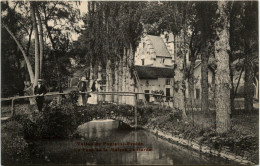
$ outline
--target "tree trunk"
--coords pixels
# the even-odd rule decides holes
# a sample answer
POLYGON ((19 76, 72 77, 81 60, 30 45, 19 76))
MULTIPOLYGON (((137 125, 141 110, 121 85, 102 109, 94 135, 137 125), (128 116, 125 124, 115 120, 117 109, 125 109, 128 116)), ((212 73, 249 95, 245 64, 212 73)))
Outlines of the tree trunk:
POLYGON ((30 8, 31 14, 33 25, 34 30, 35 44, 35 77, 34 84, 33 88, 34 87, 38 84, 37 83, 39 76, 39 46, 38 48, 39 44, 38 31, 36 18, 35 15, 35 8, 32 1, 31 3, 30 1, 30 8))
POLYGON ((23 56, 25 60, 26 64, 29 74, 31 83, 33 84, 34 80, 35 80, 34 75, 34 73, 29 59, 26 53, 25 52, 25 51, 22 45, 17 39, 15 36, 10 30, 3 22, 2 24, 3 26, 11 36, 14 40, 22 53, 23 56))
MULTIPOLYGON (((125 88, 126 92, 129 92, 129 84, 130 74, 129 70, 130 72, 129 68, 129 64, 128 64, 130 56, 130 52, 129 48, 127 49, 126 50, 126 58, 125 65, 126 63, 125 72, 125 77, 126 75, 125 80, 125 88)), ((128 106, 130 103, 128 94, 126 97, 125 95, 126 103, 128 106)))
POLYGON ((90 68, 89 81, 89 89, 91 90, 93 82, 94 74, 94 72, 92 60, 90 60, 90 68))
MULTIPOLYGON (((109 78, 109 88, 110 92, 113 92, 114 90, 114 86, 113 81, 114 83, 113 69, 113 65, 110 59, 110 64, 109 69, 110 67, 109 78)), ((110 102, 113 102, 114 96, 113 98, 113 94, 111 94, 110 97, 110 102)))
MULTIPOLYGON (((183 57, 186 51, 185 52, 185 47, 183 41, 179 38, 175 41, 179 43, 179 47, 177 47, 175 48, 176 52, 175 63, 174 74, 175 72, 174 79, 174 87, 173 104, 175 109, 178 110, 182 111, 182 116, 185 122, 187 120, 187 116, 185 110, 185 94, 184 96, 185 91, 185 87, 184 72, 184 59, 183 57)), ((176 44, 175 45, 176 47, 176 44)))
POLYGON ((258 7, 257 3, 256 3, 249 1, 245 3, 244 10, 244 18, 243 22, 245 26, 244 35, 245 36, 244 40, 244 44, 245 48, 244 47, 245 61, 245 69, 244 67, 245 73, 245 82, 244 86, 245 102, 245 110, 250 112, 253 111, 253 105, 254 87, 253 83, 254 75, 254 66, 257 61, 258 64, 259 56, 255 57, 254 53, 258 53, 257 50, 259 49, 258 46, 258 40, 259 42, 258 36, 259 32, 257 12, 258 11, 258 7))
MULTIPOLYGON (((134 79, 132 76, 133 76, 133 70, 132 70, 134 66, 134 54, 131 43, 130 46, 130 53, 129 57, 130 55, 128 66, 129 64, 129 84, 128 82, 129 86, 129 91, 131 92, 135 92, 134 79)), ((135 106, 135 95, 131 96, 129 98, 129 104, 133 106, 135 106)))
POLYGON ((219 1, 218 4, 218 8, 219 16, 216 23, 217 23, 218 27, 216 29, 216 33, 218 37, 216 41, 215 42, 215 56, 217 61, 216 82, 216 130, 218 134, 226 133, 230 130, 231 126, 230 117, 231 110, 230 109, 230 90, 231 86, 230 83, 230 79, 229 72, 230 74, 229 63, 229 56, 228 51, 230 50, 229 39, 229 32, 228 28, 229 28, 228 14, 226 13, 227 9, 227 2, 225 1, 219 1))
MULTIPOLYGON (((121 92, 122 92, 122 80, 123 82, 122 75, 122 70, 123 72, 122 68, 123 64, 122 66, 122 59, 120 56, 119 62, 118 77, 118 89, 119 87, 118 91, 121 92)), ((118 96, 118 103, 121 104, 122 104, 122 96, 120 93, 118 96)))
POLYGON ((36 16, 38 20, 39 30, 39 38, 40 54, 40 66, 39 73, 39 77, 42 78, 43 61, 44 51, 44 47, 43 40, 44 42, 43 37, 43 30, 41 18, 38 10, 36 10, 36 16))
MULTIPOLYGON (((102 89, 102 83, 101 85, 102 77, 102 67, 100 62, 98 65, 98 71, 97 78, 99 82, 100 80, 100 87, 99 91, 101 92, 104 91, 100 89, 102 89)), ((103 102, 103 96, 102 95, 98 95, 98 102, 103 102)))
POLYGON ((191 60, 189 75, 188 80, 188 88, 189 98, 190 106, 193 107, 194 97, 194 74, 195 60, 197 59, 193 58, 191 60))
POLYGON ((233 77, 234 73, 232 68, 231 65, 232 61, 233 63, 232 55, 232 53, 229 58, 230 62, 229 60, 230 74, 231 86, 230 93, 230 97, 231 111, 231 116, 233 111, 234 112, 235 111, 235 107, 234 103, 235 99, 235 90, 234 86, 233 77))
POLYGON ((209 90, 208 83, 208 47, 207 40, 203 42, 202 50, 201 61, 202 59, 201 66, 201 110, 204 112, 208 111, 209 108, 208 103, 208 88, 209 90))
MULTIPOLYGON (((126 49, 124 48, 123 58, 122 63, 122 91, 125 92, 126 90, 126 81, 125 83, 126 79, 126 49)), ((126 104, 126 96, 125 98, 124 94, 122 94, 122 104, 126 104)))
POLYGON ((248 62, 248 56, 250 56, 251 55, 246 55, 245 60, 245 76, 244 91, 244 95, 245 101, 244 106, 246 111, 252 112, 253 110, 253 101, 254 91, 253 76, 253 72, 251 63, 248 62))
MULTIPOLYGON (((107 61, 106 72, 106 92, 111 92, 111 61, 109 60, 107 61)), ((107 102, 111 102, 111 95, 109 94, 106 95, 106 100, 107 102)))
MULTIPOLYGON (((115 70, 114 68, 115 77, 114 90, 116 92, 118 92, 118 62, 116 59, 115 64, 115 68, 114 66, 115 70)), ((114 97, 114 102, 117 103, 118 103, 118 94, 115 94, 114 97)))

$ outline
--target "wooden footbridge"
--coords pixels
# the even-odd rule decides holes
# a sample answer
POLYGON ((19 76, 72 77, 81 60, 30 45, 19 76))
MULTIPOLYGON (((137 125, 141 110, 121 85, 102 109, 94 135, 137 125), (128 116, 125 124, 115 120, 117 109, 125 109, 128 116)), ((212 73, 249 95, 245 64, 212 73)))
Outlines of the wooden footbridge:
MULTIPOLYGON (((105 102, 105 97, 103 96, 110 95, 115 95, 128 97, 132 97, 133 101, 131 105, 134 107, 135 117, 134 122, 135 120, 135 125, 133 126, 137 127, 137 109, 138 99, 138 95, 150 95, 157 96, 161 98, 166 98, 166 96, 160 94, 156 94, 139 92, 81 92, 78 94, 97 94, 98 98, 98 102, 105 102)), ((7 119, 16 114, 15 105, 15 101, 19 100, 20 99, 28 99, 36 97, 40 95, 32 95, 30 96, 18 96, 6 98, 1 98, 1 102, 7 101, 11 101, 11 107, 10 112, 11 110, 11 115, 8 117, 2 117, 1 120, 7 119)), ((69 95, 70 93, 71 92, 68 92, 64 93, 48 93, 43 96, 56 96, 60 97, 65 95, 69 95)), ((124 117, 123 119, 116 119, 124 122, 125 121, 124 117)), ((165 106, 165 102, 161 102, 160 104, 165 106)), ((124 103, 115 103, 118 104, 126 104, 124 103)), ((147 106, 147 104, 143 105, 146 106, 147 106)), ((168 95, 167 98, 169 97, 168 95)))

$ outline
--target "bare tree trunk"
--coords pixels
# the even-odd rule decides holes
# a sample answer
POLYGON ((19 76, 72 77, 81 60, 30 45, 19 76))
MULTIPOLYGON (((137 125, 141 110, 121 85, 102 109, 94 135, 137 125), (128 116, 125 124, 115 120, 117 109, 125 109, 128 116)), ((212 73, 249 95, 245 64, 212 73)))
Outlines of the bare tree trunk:
POLYGON ((202 59, 201 66, 201 110, 205 112, 208 111, 209 108, 208 103, 208 88, 209 90, 208 83, 208 48, 207 43, 209 43, 205 41, 205 43, 203 45, 201 59, 202 59))
MULTIPOLYGON (((116 59, 115 64, 115 70, 114 68, 115 78, 114 91, 117 92, 118 92, 118 62, 116 59)), ((118 103, 118 94, 115 94, 114 97, 114 102, 118 103)))
POLYGON ((245 75, 244 92, 245 101, 244 106, 246 111, 252 112, 253 110, 253 101, 254 91, 253 76, 253 72, 251 64, 248 61, 248 55, 246 55, 245 62, 245 75))
MULTIPOLYGON (((130 46, 130 53, 129 57, 130 55, 128 66, 129 64, 129 84, 128 82, 129 86, 129 91, 131 92, 135 92, 134 79, 132 76, 133 76, 133 70, 132 70, 134 66, 134 54, 131 43, 130 46)), ((131 96, 129 98, 129 104, 133 106, 135 106, 135 95, 131 96)))
MULTIPOLYGON (((114 80, 113 73, 113 63, 112 65, 111 61, 110 59, 110 63, 109 70, 110 68, 109 75, 109 92, 113 92, 114 85, 113 84, 113 78, 114 80)), ((110 97, 110 102, 114 102, 113 101, 114 97, 113 99, 113 94, 111 94, 110 97)))
POLYGON ((35 76, 34 85, 33 87, 37 85, 37 83, 39 76, 39 46, 38 48, 39 44, 38 31, 36 18, 35 15, 35 8, 32 1, 31 3, 30 1, 30 8, 31 14, 33 25, 34 30, 35 44, 35 76))
MULTIPOLYGON (((97 77, 98 81, 102 81, 102 67, 100 62, 98 65, 98 72, 97 77)), ((98 102, 103 102, 103 98, 102 95, 98 95, 98 102)), ((102 85, 100 82, 100 89, 99 90, 100 92, 104 90, 100 90, 102 89, 102 85)))
MULTIPOLYGON (((122 63, 122 91, 125 92, 126 90, 126 49, 124 48, 123 58, 122 63)), ((122 104, 126 104, 126 98, 123 94, 122 97, 122 104)))
POLYGON ((175 75, 174 78, 174 93, 173 97, 174 99, 173 104, 175 109, 178 110, 182 111, 182 116, 185 121, 187 120, 187 116, 185 110, 185 94, 184 96, 185 91, 185 87, 184 72, 184 59, 183 57, 186 51, 185 50, 183 41, 179 38, 175 41, 179 43, 179 47, 177 47, 175 48, 176 52, 175 63, 177 65, 174 70, 175 75))
MULTIPOLYGON (((230 62, 229 60, 230 74, 231 86, 230 93, 230 97, 231 111, 231 116, 232 114, 232 112, 235 111, 235 107, 234 103, 235 99, 235 90, 234 86, 233 77, 234 73, 232 68, 231 66, 232 60, 233 62, 232 57, 232 53, 231 55, 230 53, 229 58, 230 62)), ((230 117, 232 118, 232 116, 230 117)))
POLYGON ((188 90, 190 103, 191 107, 193 107, 194 97, 194 74, 195 60, 197 59, 193 58, 191 60, 189 75, 188 80, 188 90))
POLYGON ((216 33, 218 37, 215 43, 215 56, 217 61, 216 82, 216 130, 218 134, 226 133, 230 130, 231 126, 230 115, 231 111, 230 106, 230 92, 231 84, 230 86, 229 65, 229 56, 228 51, 230 50, 229 39, 229 32, 228 28, 229 28, 228 14, 226 13, 227 9, 227 2, 225 1, 219 1, 218 4, 218 8, 219 16, 217 20, 217 25, 219 25, 220 26, 216 28, 216 33))
MULTIPOLYGON (((122 80, 123 82, 122 75, 122 70, 123 72, 122 65, 123 67, 122 63, 122 59, 120 56, 119 62, 118 77, 118 89, 119 87, 118 91, 121 92, 122 92, 122 80)), ((120 93, 118 96, 118 103, 121 104, 122 104, 122 96, 120 93)))
POLYGON ((34 73, 29 59, 26 53, 25 52, 25 51, 22 45, 17 39, 15 36, 10 30, 3 22, 2 24, 3 26, 11 36, 14 40, 22 53, 23 56, 25 60, 29 74, 31 83, 34 83, 35 77, 34 78, 34 73))
POLYGON ((94 72, 92 60, 91 58, 90 63, 90 68, 89 81, 89 89, 91 90, 93 84, 94 72))
MULTIPOLYGON (((125 80, 125 88, 126 92, 129 92, 129 84, 130 74, 129 70, 130 72, 129 68, 129 64, 128 64, 130 56, 129 58, 130 54, 130 50, 128 49, 130 48, 126 49, 126 58, 125 65, 126 63, 125 72, 125 77, 126 75, 125 80)), ((129 101, 129 96, 127 95, 126 97, 125 95, 126 103, 128 106, 130 102, 129 101)))
POLYGON ((39 42, 40 46, 39 44, 40 48, 40 66, 39 73, 39 77, 42 78, 43 61, 44 51, 44 47, 43 40, 44 42, 43 37, 43 30, 41 18, 38 10, 36 10, 36 16, 38 20, 39 30, 39 42))
MULTIPOLYGON (((106 92, 111 92, 111 61, 109 60, 107 61, 106 72, 106 92)), ((106 94, 106 100, 107 102, 111 102, 111 95, 110 94, 106 94)))

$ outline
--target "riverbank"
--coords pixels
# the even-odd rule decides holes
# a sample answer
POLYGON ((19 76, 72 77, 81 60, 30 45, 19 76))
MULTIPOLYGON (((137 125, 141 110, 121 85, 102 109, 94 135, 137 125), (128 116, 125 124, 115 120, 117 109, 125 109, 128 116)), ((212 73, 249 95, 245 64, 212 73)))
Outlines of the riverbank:
MULTIPOLYGON (((180 112, 174 112, 170 109, 166 108, 148 107, 137 107, 138 117, 138 123, 139 127, 143 128, 167 140, 187 146, 204 153, 209 153, 236 161, 242 164, 258 164, 259 145, 258 144, 259 137, 258 136, 258 113, 251 113, 241 112, 238 114, 234 114, 232 118, 232 130, 227 134, 223 135, 219 135, 215 132, 214 123, 214 112, 206 112, 208 113, 199 112, 187 113, 189 121, 186 123, 183 122, 180 112)), ((27 133, 27 137, 36 139, 40 138, 63 137, 70 135, 77 125, 96 119, 104 119, 117 116, 117 119, 123 118, 131 125, 134 121, 134 109, 131 107, 126 105, 119 106, 111 104, 101 105, 88 105, 84 107, 75 107, 67 102, 62 103, 64 104, 58 105, 54 104, 51 108, 45 109, 44 116, 35 118, 38 125, 32 125, 35 123, 30 123, 30 125, 25 126, 14 119, 10 119, 3 123, 2 124, 2 142, 8 151, 9 157, 13 155, 14 159, 15 154, 9 153, 15 150, 16 145, 19 152, 26 149, 27 146, 24 134, 27 133), (50 132, 46 129, 53 128, 57 129, 50 132), (19 145, 12 142, 21 142, 21 150, 19 145), (60 119, 59 123, 57 123, 56 118, 60 119), (56 123, 46 123, 52 121, 56 123), (44 129, 45 134, 43 134, 42 129, 44 129), (58 128, 54 126, 58 126, 63 128, 58 128)), ((30 108, 21 104, 18 113, 26 113, 30 118, 30 108)))
MULTIPOLYGON (((192 123, 189 117, 189 123, 184 123, 179 115, 172 114, 166 110, 162 110, 162 112, 156 112, 151 114, 147 117, 148 121, 138 126, 144 129, 165 139, 171 142, 178 143, 182 145, 186 146, 203 153, 208 153, 216 156, 220 156, 227 159, 235 161, 239 163, 249 165, 253 165, 258 164, 259 160, 259 147, 258 142, 259 138, 258 127, 258 113, 246 113, 234 114, 232 118, 232 128, 230 132, 224 135, 219 135, 215 132, 214 125, 214 119, 208 124, 204 124, 210 121, 210 116, 205 116, 208 118, 201 119, 202 123, 200 122, 192 123)), ((199 114, 203 114, 201 111, 199 114)), ((193 118, 197 116, 193 116, 193 118)))

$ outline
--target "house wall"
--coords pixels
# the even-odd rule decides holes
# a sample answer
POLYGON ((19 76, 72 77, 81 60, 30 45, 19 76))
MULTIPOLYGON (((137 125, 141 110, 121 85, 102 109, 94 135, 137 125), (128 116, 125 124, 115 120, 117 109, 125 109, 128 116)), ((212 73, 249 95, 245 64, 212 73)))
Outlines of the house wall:
POLYGON ((159 67, 168 67, 169 65, 169 67, 173 66, 172 58, 158 57, 156 57, 156 59, 153 64, 152 66, 159 67))
MULTIPOLYGON (((148 36, 146 36, 142 38, 139 44, 135 53, 135 65, 140 66, 142 66, 142 58, 144 61, 144 66, 164 67, 166 67, 173 66, 174 62, 174 58, 173 54, 174 50, 174 46, 173 42, 165 43, 165 44, 167 47, 169 52, 172 57, 157 57, 161 55, 157 55, 156 57, 156 53, 152 45, 148 36), (163 59, 165 59, 164 62, 163 64, 163 59)), ((163 39, 165 41, 166 41, 164 37, 163 39)))
MULTIPOLYGON (((166 95, 166 88, 170 88, 170 96, 173 96, 173 78, 170 78, 170 85, 166 85, 166 79, 168 78, 160 78, 156 79, 140 79, 140 83, 142 87, 143 92, 145 92, 145 90, 149 90, 149 93, 153 92, 151 91, 156 91, 156 90, 160 91, 160 90, 164 91, 164 95, 166 95), (147 80, 148 82, 150 84, 147 84, 147 80)), ((140 95, 139 94, 138 99, 142 99, 143 101, 145 99, 144 95, 140 95)), ((139 91, 140 92, 141 92, 140 88, 139 91)), ((150 100, 151 102, 151 97, 150 100)))

